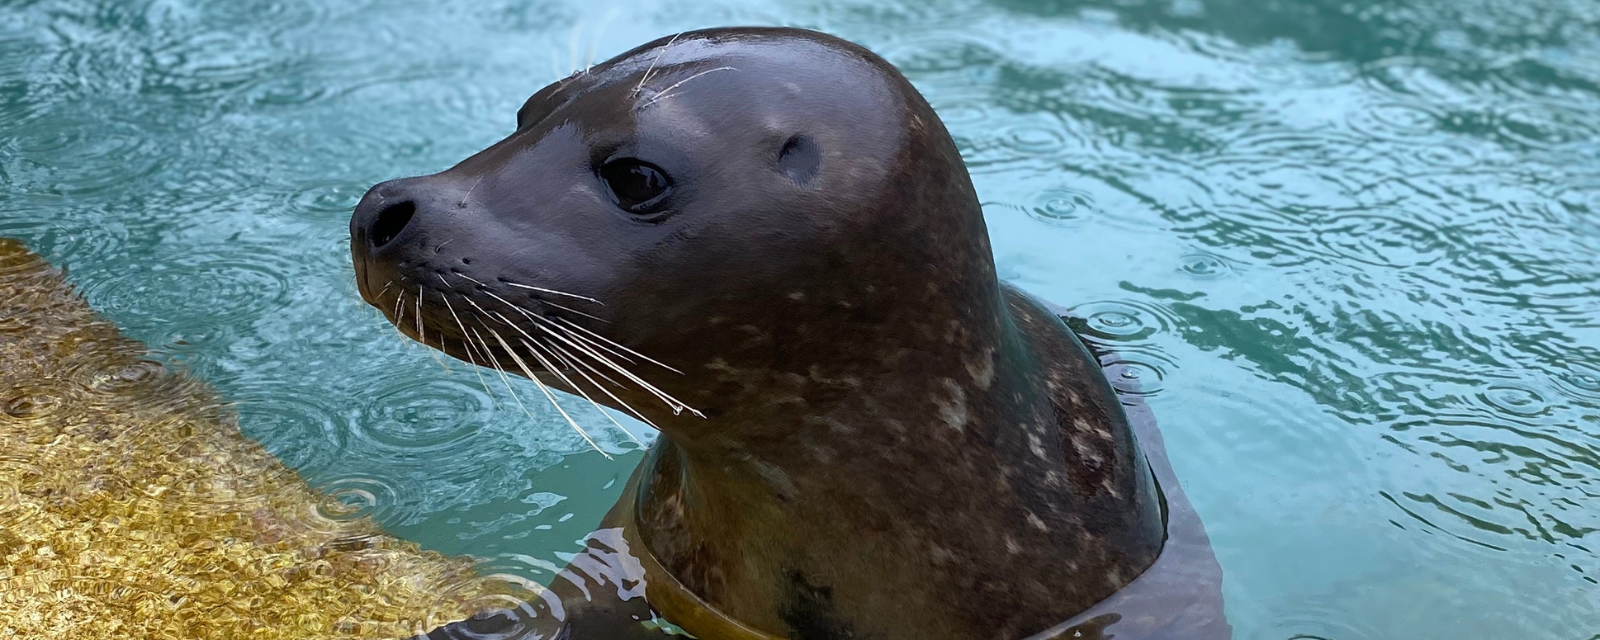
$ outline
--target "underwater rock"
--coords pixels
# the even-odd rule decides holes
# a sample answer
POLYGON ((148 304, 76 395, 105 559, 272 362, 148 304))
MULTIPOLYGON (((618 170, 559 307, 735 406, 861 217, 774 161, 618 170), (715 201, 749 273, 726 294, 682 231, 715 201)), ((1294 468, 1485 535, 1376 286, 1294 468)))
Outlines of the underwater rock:
POLYGON ((146 349, 97 316, 56 270, 15 241, 0 238, 0 637, 88 640, 103 638, 401 638, 472 614, 494 588, 474 575, 468 560, 440 555, 387 535, 368 519, 335 519, 340 504, 318 493, 238 430, 233 412, 204 384, 148 359, 146 349))

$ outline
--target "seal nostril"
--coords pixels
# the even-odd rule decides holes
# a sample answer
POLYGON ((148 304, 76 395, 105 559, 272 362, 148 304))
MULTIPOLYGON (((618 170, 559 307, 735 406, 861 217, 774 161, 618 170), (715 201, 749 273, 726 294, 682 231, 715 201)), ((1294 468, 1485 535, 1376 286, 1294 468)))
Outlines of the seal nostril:
POLYGON ((381 248, 390 242, 401 233, 411 220, 415 213, 415 204, 408 200, 385 206, 379 213, 372 227, 370 235, 371 242, 374 248, 381 248))

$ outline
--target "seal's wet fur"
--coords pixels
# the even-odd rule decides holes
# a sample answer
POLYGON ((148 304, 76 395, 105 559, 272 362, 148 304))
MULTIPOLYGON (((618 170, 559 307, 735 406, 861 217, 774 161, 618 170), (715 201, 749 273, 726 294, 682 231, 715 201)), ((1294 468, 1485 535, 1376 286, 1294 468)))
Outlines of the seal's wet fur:
MULTIPOLYGON (((1093 356, 1054 311, 997 282, 979 202, 954 143, 926 101, 891 65, 861 47, 823 34, 791 29, 715 29, 662 38, 538 92, 519 112, 516 133, 443 173, 379 184, 363 199, 352 222, 352 247, 362 294, 411 336, 460 358, 503 368, 637 415, 662 431, 622 505, 634 536, 676 581, 727 617, 776 638, 1025 639, 1079 616, 1076 631, 1105 629, 1121 638, 1160 637, 1163 629, 1187 628, 1186 637, 1226 637, 1214 560, 1192 508, 1183 500, 1152 424, 1139 434, 1093 356), (568 325, 666 365, 610 384, 594 378, 568 325), (615 162, 645 162, 665 192, 647 211, 632 210, 607 173, 615 162), (1154 564, 1183 579, 1139 578, 1154 564), (1180 557, 1161 551, 1170 534, 1182 543, 1180 557), (1118 593, 1131 583, 1161 586, 1118 593)), ((546 617, 570 617, 575 639, 584 615, 623 615, 592 603, 557 605, 546 617)))

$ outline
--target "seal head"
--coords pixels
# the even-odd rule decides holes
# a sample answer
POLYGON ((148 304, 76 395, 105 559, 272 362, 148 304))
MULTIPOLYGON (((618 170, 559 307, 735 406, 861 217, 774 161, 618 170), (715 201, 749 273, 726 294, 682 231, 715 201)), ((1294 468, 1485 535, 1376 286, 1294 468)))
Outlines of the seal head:
POLYGON ((815 32, 786 29, 716 29, 663 38, 545 88, 526 101, 512 135, 440 174, 380 183, 362 200, 352 221, 352 248, 362 295, 408 335, 464 360, 510 371, 639 417, 662 431, 622 508, 655 560, 709 606, 762 632, 789 638, 1022 638, 1054 626, 1118 591, 1153 563, 1164 541, 1161 499, 1114 392, 1083 345, 1051 311, 998 283, 978 199, 951 137, 922 97, 891 65, 859 46, 815 32))

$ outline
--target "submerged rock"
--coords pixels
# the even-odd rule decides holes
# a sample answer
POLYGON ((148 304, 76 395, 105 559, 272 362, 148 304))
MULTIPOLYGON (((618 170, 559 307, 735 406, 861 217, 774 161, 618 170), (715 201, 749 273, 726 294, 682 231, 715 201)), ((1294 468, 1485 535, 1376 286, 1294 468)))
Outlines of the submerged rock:
POLYGON ((382 533, 371 520, 340 518, 341 504, 309 488, 297 475, 239 432, 233 413, 208 386, 149 359, 143 346, 122 336, 66 284, 61 274, 15 241, 0 239, 0 637, 90 640, 101 638, 401 638, 474 613, 494 589, 473 574, 468 560, 443 556, 382 533))

